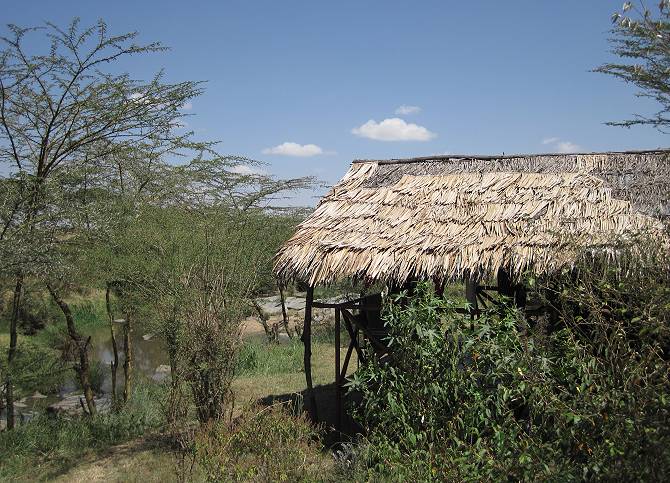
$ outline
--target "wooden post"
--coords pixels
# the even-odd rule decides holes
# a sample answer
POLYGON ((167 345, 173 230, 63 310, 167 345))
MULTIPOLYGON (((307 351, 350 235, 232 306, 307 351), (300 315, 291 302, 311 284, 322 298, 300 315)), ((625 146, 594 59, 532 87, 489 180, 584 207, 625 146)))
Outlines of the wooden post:
POLYGON ((444 291, 446 284, 446 282, 444 278, 440 278, 436 276, 434 277, 433 278, 433 283, 435 288, 435 292, 437 296, 441 298, 442 297, 444 296, 444 291))
POLYGON ((527 301, 527 294, 525 286, 521 283, 515 287, 514 296, 515 300, 515 304, 518 308, 523 309, 526 307, 527 301))
POLYGON ((341 432, 342 416, 342 406, 341 377, 343 377, 340 372, 340 329, 341 331, 340 322, 340 309, 336 307, 335 312, 335 368, 336 412, 336 430, 341 432))
POLYGON ((498 292, 502 295, 509 297, 514 297, 514 288, 509 271, 505 270, 504 268, 500 268, 497 273, 497 278, 498 292))
POLYGON ((466 299, 470 306, 470 314, 473 319, 476 314, 478 310, 477 291, 478 284, 476 278, 468 277, 465 282, 466 295, 466 299))
POLYGON ((311 369, 311 333, 312 307, 314 292, 314 286, 309 286, 306 293, 305 316, 302 336, 302 340, 304 345, 304 366, 307 389, 307 399, 309 400, 310 410, 310 416, 314 422, 318 422, 318 417, 316 400, 313 388, 311 369))

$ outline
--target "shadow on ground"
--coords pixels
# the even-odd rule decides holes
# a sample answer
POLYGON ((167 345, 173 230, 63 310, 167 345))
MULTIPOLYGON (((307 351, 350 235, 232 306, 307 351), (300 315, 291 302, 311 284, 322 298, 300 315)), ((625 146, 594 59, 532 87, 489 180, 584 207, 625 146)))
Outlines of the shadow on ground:
POLYGON ((116 445, 92 450, 85 454, 51 463, 54 465, 40 477, 48 481, 81 481, 90 480, 102 481, 106 479, 105 475, 110 475, 110 468, 116 466, 121 462, 126 461, 140 453, 149 452, 154 452, 162 454, 169 454, 176 449, 173 441, 164 435, 157 433, 152 433, 139 438, 116 445), (87 475, 84 479, 74 476, 72 472, 80 469, 82 475, 87 475), (96 477, 91 479, 91 474, 96 477))
MULTIPOLYGON (((335 382, 330 384, 315 386, 314 390, 317 406, 317 423, 324 427, 324 446, 332 447, 342 442, 350 441, 357 434, 363 433, 363 428, 350 417, 350 411, 362 402, 359 395, 346 394, 346 388, 343 392, 341 428, 338 432, 336 428, 337 420, 335 382)), ((297 413, 307 410, 307 389, 297 393, 270 395, 259 400, 260 404, 266 406, 279 403, 285 403, 297 413)))

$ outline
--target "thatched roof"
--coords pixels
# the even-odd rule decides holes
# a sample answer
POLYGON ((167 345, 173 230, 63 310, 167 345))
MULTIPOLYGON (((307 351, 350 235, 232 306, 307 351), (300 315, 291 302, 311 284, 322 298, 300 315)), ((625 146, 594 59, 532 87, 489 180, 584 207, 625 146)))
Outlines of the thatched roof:
POLYGON ((324 198, 277 254, 274 271, 281 279, 306 279, 310 284, 327 283, 346 277, 402 281, 411 278, 436 279, 456 279, 472 274, 483 277, 494 274, 501 266, 517 273, 527 270, 543 273, 557 269, 574 260, 578 251, 585 248, 615 254, 622 245, 631 244, 639 234, 663 231, 659 218, 670 214, 670 153, 666 151, 500 156, 451 156, 402 160, 354 161, 348 173, 324 198))

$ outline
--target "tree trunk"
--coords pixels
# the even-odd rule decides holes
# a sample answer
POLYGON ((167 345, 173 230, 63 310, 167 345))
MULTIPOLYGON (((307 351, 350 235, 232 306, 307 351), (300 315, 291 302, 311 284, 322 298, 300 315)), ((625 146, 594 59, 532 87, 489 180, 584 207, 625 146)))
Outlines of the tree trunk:
POLYGON ((96 412, 95 402, 93 397, 93 393, 90 381, 90 367, 88 355, 88 345, 90 342, 90 336, 84 341, 83 337, 77 332, 72 313, 68 305, 48 283, 47 287, 53 299, 59 307, 65 316, 68 334, 70 338, 75 344, 79 358, 79 363, 74 366, 75 371, 79 378, 83 390, 87 408, 89 415, 94 416, 96 412))
POLYGON ((132 365, 133 358, 131 337, 132 333, 131 315, 129 312, 126 316, 126 321, 124 327, 124 355, 125 353, 124 362, 124 404, 128 401, 131 393, 132 365))
POLYGON ((118 348, 114 331, 113 314, 110 297, 111 293, 111 284, 108 282, 106 289, 105 298, 110 330, 111 340, 112 345, 113 359, 110 364, 111 368, 111 380, 112 388, 111 386, 112 405, 113 409, 117 410, 117 371, 119 363, 118 348))
POLYGON ((12 375, 13 369, 12 364, 15 357, 17 344, 17 329, 19 314, 19 307, 22 293, 23 283, 23 277, 20 273, 17 277, 13 295, 12 306, 12 311, 10 323, 10 342, 7 359, 6 392, 6 413, 7 429, 10 430, 15 427, 15 419, 12 375))
POLYGON ((265 313, 262 308, 255 299, 251 298, 251 302, 258 315, 259 320, 263 326, 268 342, 275 342, 274 335, 272 330, 268 323, 269 318, 265 313))
POLYGON ((314 287, 310 286, 307 290, 306 297, 305 313, 304 326, 302 334, 302 339, 304 346, 304 366, 307 389, 307 399, 309 400, 311 417, 314 422, 318 422, 318 417, 316 400, 313 388, 311 369, 311 333, 312 311, 312 307, 314 291, 314 287))
POLYGON ((280 296, 281 307, 282 311, 283 324, 286 332, 290 339, 294 338, 290 331, 289 324, 289 320, 286 308, 285 298, 282 285, 278 283, 278 288, 280 296))

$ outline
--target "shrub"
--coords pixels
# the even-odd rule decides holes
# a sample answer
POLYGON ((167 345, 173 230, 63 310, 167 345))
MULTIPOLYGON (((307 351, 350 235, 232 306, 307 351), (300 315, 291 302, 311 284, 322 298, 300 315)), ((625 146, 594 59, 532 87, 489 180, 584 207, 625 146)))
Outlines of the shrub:
MULTIPOLYGON (((37 391, 44 393, 56 392, 70 377, 68 368, 61 359, 59 351, 52 349, 34 341, 27 337, 20 337, 17 346, 16 358, 13 363, 13 378, 18 390, 15 396, 21 397, 37 391)), ((0 374, 4 374, 7 369, 6 347, 0 359, 0 374)))
MULTIPOLYGON (((580 277, 570 274, 570 287, 559 292, 567 307, 580 315, 571 318, 564 310, 558 327, 548 332, 542 323, 529 327, 523 315, 510 308, 485 314, 473 323, 454 312, 452 303, 435 297, 429 285, 418 286, 415 296, 401 304, 397 299, 386 308, 385 315, 390 332, 391 361, 383 361, 371 352, 369 360, 353 377, 351 388, 362 392, 364 402, 356 415, 369 431, 369 444, 360 450, 366 461, 365 478, 430 480, 511 479, 577 480, 585 478, 622 479, 659 479, 670 471, 670 389, 667 364, 662 349, 669 305, 667 273, 657 269, 644 280, 654 280, 658 288, 649 290, 657 297, 643 296, 644 304, 635 304, 638 282, 622 279, 622 273, 582 271, 580 277), (627 308, 614 318, 603 316, 604 308, 614 300, 627 300, 627 308), (593 281, 605 275, 604 287, 593 281), (654 326, 652 338, 643 331, 654 326), (574 297, 584 303, 577 307, 574 297)), ((563 286, 560 280, 553 287, 563 286)))
POLYGON ((202 427, 195 437, 194 446, 194 459, 210 481, 324 481, 327 476, 325 469, 327 459, 320 453, 319 434, 304 415, 294 416, 283 405, 276 405, 265 408, 253 407, 247 409, 231 423, 220 421, 212 422, 202 427))

